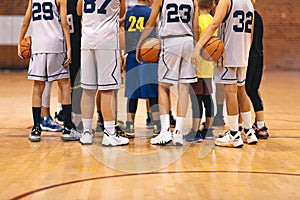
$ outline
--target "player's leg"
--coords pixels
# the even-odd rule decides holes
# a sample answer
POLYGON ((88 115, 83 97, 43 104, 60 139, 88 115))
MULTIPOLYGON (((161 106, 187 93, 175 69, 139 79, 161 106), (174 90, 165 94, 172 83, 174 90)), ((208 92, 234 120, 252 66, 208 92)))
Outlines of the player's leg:
POLYGON ((160 114, 159 109, 158 98, 156 97, 152 98, 149 98, 150 109, 152 114, 153 128, 153 137, 155 137, 159 135, 161 130, 160 114))
POLYGON ((225 133, 224 137, 216 139, 215 144, 219 146, 240 147, 244 146, 243 145, 243 140, 242 140, 240 132, 238 130, 238 116, 239 112, 237 94, 238 90, 237 85, 237 68, 233 67, 225 67, 219 70, 220 73, 224 75, 222 80, 224 84, 226 101, 228 120, 229 131, 225 133))
POLYGON ((203 114, 202 101, 202 97, 203 95, 196 94, 198 82, 196 83, 191 84, 192 89, 190 91, 191 106, 192 112, 192 127, 189 131, 188 133, 183 136, 183 139, 190 142, 195 141, 202 141, 202 139, 200 135, 200 128, 201 118, 203 114))
POLYGON ((212 125, 214 118, 214 105, 212 97, 212 79, 210 78, 204 78, 203 81, 203 105, 205 109, 205 114, 206 122, 203 129, 201 131, 201 135, 202 139, 213 139, 214 137, 213 132, 212 125))
POLYGON ((80 136, 80 133, 76 131, 76 128, 72 121, 72 111, 71 96, 70 89, 71 91, 70 80, 69 78, 58 79, 58 85, 61 92, 61 99, 62 107, 64 114, 65 118, 64 123, 64 128, 62 136, 62 139, 68 141, 79 140, 80 136))
POLYGON ((169 83, 159 82, 158 91, 158 101, 160 114, 161 130, 160 134, 156 137, 151 139, 150 142, 152 144, 161 144, 163 145, 168 143, 172 141, 172 136, 170 131, 170 127, 169 110, 170 110, 169 99, 170 85, 169 83))
POLYGON ((120 56, 120 52, 117 50, 95 50, 95 63, 96 69, 95 74, 97 79, 96 80, 97 89, 101 92, 101 111, 103 116, 104 122, 104 130, 102 142, 102 146, 112 146, 125 145, 129 143, 128 138, 123 137, 118 134, 115 128, 115 123, 116 115, 115 117, 116 109, 116 101, 115 90, 120 88, 121 84, 121 79, 120 56))
POLYGON ((135 121, 135 117, 138 105, 138 98, 128 98, 127 101, 127 115, 126 126, 124 132, 124 136, 129 138, 133 138, 135 133, 134 126, 135 121))
POLYGON ((41 121, 41 127, 43 131, 51 131, 55 132, 60 131, 63 129, 51 116, 50 111, 50 99, 52 84, 54 82, 50 82, 46 81, 45 84, 45 86, 42 97, 42 102, 41 121))
POLYGON ((237 85, 238 87, 238 94, 237 92, 240 113, 243 120, 244 126, 244 130, 242 135, 245 142, 249 144, 256 144, 257 142, 257 138, 256 138, 254 129, 252 127, 251 108, 251 103, 249 98, 246 92, 245 87, 246 71, 246 67, 241 67, 237 69, 238 81, 237 85))
POLYGON ((41 130, 42 132, 40 125, 41 107, 42 103, 42 94, 44 89, 45 83, 44 81, 40 81, 34 80, 32 98, 32 112, 34 124, 30 135, 29 138, 30 141, 35 142, 39 142, 41 139, 41 130))
POLYGON ((246 82, 246 91, 252 103, 255 113, 255 120, 254 127, 258 138, 264 139, 268 138, 269 134, 264 121, 264 109, 263 104, 259 90, 260 85, 263 71, 263 57, 250 57, 249 60, 247 69, 246 82))
POLYGON ((42 103, 42 94, 45 86, 45 82, 47 78, 47 75, 44 70, 39 66, 45 66, 46 64, 46 59, 45 55, 39 54, 33 54, 31 59, 30 60, 28 71, 28 78, 29 80, 33 80, 32 103, 32 108, 33 124, 34 122, 33 127, 29 136, 28 139, 33 142, 39 142, 41 139, 41 132, 42 130, 40 126, 41 109, 42 103))
POLYGON ((104 130, 104 126, 103 123, 104 123, 102 114, 101 109, 101 93, 98 91, 97 90, 96 97, 96 105, 97 115, 97 119, 96 132, 102 132, 104 130))

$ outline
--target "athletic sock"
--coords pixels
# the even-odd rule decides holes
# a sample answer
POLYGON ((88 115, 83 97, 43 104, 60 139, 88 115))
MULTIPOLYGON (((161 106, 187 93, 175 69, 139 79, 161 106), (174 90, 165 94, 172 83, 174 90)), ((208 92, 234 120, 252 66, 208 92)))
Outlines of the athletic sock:
POLYGON ((66 105, 62 105, 62 109, 65 115, 65 117, 64 126, 69 129, 75 128, 75 127, 71 120, 73 119, 71 119, 72 105, 70 104, 66 105))
POLYGON ((40 125, 41 115, 41 107, 32 107, 32 112, 34 124, 34 126, 38 126, 40 125))

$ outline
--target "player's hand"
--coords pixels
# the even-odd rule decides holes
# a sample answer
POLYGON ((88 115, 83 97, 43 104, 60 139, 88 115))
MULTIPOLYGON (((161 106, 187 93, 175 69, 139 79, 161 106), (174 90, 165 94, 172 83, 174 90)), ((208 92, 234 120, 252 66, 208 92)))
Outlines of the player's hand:
POLYGON ((200 51, 201 47, 198 45, 197 44, 193 51, 191 58, 191 63, 196 66, 198 62, 200 51))
POLYGON ((67 68, 68 68, 70 63, 71 63, 71 50, 68 50, 67 53, 67 58, 64 63, 64 67, 67 68))
POLYGON ((20 49, 20 44, 18 44, 18 48, 17 52, 18 56, 22 59, 26 59, 22 56, 20 49))
POLYGON ((141 44, 141 42, 139 42, 136 47, 136 61, 141 64, 143 64, 141 60, 140 59, 139 51, 141 44))

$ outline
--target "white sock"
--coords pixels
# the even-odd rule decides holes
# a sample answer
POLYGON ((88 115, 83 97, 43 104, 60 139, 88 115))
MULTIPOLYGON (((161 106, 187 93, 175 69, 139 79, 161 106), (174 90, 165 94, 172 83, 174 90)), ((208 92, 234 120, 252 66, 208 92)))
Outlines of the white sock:
POLYGON ((241 115, 244 123, 244 127, 245 129, 249 129, 252 128, 252 124, 251 111, 247 111, 249 112, 241 112, 241 115))
POLYGON ((81 114, 73 113, 72 111, 72 121, 76 127, 77 126, 78 126, 82 120, 82 115, 81 114))
POLYGON ((264 121, 258 121, 256 122, 257 128, 259 128, 260 129, 264 127, 265 125, 264 121))
POLYGON ((177 117, 176 120, 176 125, 174 130, 174 134, 178 129, 179 133, 182 133, 184 121, 185 118, 181 117, 177 117))
POLYGON ((115 135, 115 129, 114 124, 115 126, 115 121, 104 121, 104 127, 108 132, 109 135, 115 135))
POLYGON ((92 119, 82 119, 83 125, 83 127, 84 131, 88 131, 91 132, 92 130, 92 119))
POLYGON ((161 125, 161 132, 167 131, 170 127, 170 119, 169 114, 162 114, 164 115, 160 115, 161 125))
POLYGON ((62 109, 62 104, 61 103, 57 103, 57 113, 59 113, 62 109))
POLYGON ((226 116, 228 117, 229 129, 232 131, 236 131, 237 133, 238 129, 238 117, 240 116, 236 115, 230 115, 226 116))

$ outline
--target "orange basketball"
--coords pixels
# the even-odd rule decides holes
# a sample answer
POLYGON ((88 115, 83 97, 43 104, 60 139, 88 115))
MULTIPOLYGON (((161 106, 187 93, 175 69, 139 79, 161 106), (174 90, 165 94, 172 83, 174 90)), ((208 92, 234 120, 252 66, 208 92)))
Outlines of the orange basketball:
POLYGON ((200 56, 204 59, 208 61, 216 61, 223 55, 224 51, 224 44, 221 39, 215 36, 212 36, 205 45, 201 48, 200 52, 200 56))
POLYGON ((149 38, 141 45, 140 52, 140 56, 145 62, 154 63, 152 62, 157 62, 159 59, 160 50, 161 44, 160 40, 156 38, 149 38))
POLYGON ((25 37, 20 43, 20 50, 21 54, 25 59, 29 59, 31 55, 31 36, 27 36, 29 37, 25 37))

